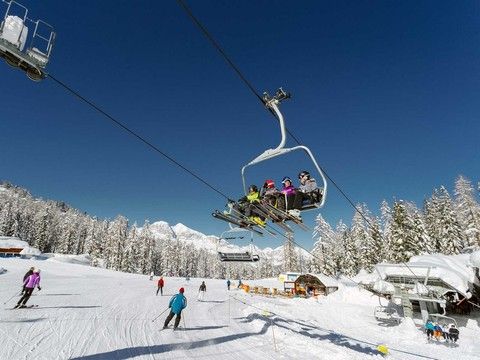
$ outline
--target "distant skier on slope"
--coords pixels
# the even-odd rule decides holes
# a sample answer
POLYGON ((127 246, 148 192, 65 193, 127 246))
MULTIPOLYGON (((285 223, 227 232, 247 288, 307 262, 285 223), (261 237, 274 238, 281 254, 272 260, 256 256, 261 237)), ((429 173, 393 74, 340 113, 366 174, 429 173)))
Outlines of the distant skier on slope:
POLYGON ((227 282, 227 289, 230 290, 231 281, 228 279, 227 282))
POLYGON ((179 293, 172 297, 169 303, 170 312, 165 321, 164 325, 164 329, 168 327, 168 325, 172 318, 176 315, 174 326, 173 330, 176 330, 180 322, 182 310, 187 307, 187 298, 183 295, 184 291, 183 287, 179 289, 179 293))
POLYGON ((154 272, 153 271, 150 273, 150 277, 149 280, 152 281, 154 276, 154 272))
POLYGON ((163 277, 160 277, 159 281, 158 279, 158 284, 157 284, 158 286, 156 294, 158 297, 158 292, 160 291, 162 297, 163 295, 164 280, 163 277))
POLYGON ((33 274, 28 276, 26 279, 24 283, 25 287, 25 292, 23 296, 22 296, 15 307, 16 308, 22 308, 26 307, 26 304, 32 294, 33 290, 37 286, 38 290, 41 290, 40 283, 40 270, 38 269, 33 269, 33 274))
POLYGON ((34 267, 31 267, 24 276, 23 279, 23 288, 21 292, 21 296, 22 295, 24 294, 26 289, 25 282, 28 277, 33 274, 34 267))
POLYGON ((206 286, 205 281, 202 281, 202 285, 201 283, 199 290, 198 299, 199 301, 203 301, 205 296, 206 290, 206 286))

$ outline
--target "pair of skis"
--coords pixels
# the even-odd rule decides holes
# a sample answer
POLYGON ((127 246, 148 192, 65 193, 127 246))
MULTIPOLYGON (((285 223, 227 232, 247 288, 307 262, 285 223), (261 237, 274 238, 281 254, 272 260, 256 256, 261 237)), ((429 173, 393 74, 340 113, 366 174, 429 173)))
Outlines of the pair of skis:
POLYGON ((17 307, 16 305, 13 309, 12 307, 11 310, 15 310, 26 309, 36 308, 40 305, 34 304, 33 305, 23 306, 17 307))
POLYGON ((246 229, 255 233, 262 236, 264 235, 264 231, 268 233, 273 236, 277 235, 276 233, 270 230, 256 222, 252 220, 243 214, 233 207, 233 204, 229 203, 229 211, 223 213, 217 210, 211 215, 216 218, 233 224, 239 227, 246 229))
MULTIPOLYGON (((266 203, 251 203, 255 208, 255 212, 262 217, 271 219, 274 224, 288 232, 293 232, 292 228, 284 222, 286 221, 291 221, 307 232, 309 229, 302 221, 301 219, 276 208, 270 204, 266 203)), ((229 212, 222 212, 215 210, 212 214, 213 217, 233 224, 239 227, 244 228, 257 234, 263 236, 265 231, 271 235, 276 237, 276 233, 269 230, 257 223, 247 217, 234 208, 232 204, 229 204, 230 210, 229 212)))
POLYGON ((255 204, 256 206, 260 206, 261 209, 265 209, 269 215, 270 218, 278 225, 282 224, 288 226, 284 222, 288 220, 291 221, 304 230, 308 231, 309 229, 302 221, 301 219, 275 207, 268 203, 263 203, 259 205, 255 204))

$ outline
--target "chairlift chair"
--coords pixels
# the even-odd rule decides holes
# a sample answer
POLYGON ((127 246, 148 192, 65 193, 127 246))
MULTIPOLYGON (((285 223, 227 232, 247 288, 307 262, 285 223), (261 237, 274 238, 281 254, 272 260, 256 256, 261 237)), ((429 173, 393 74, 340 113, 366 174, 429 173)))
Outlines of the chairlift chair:
POLYGON ((436 313, 432 313, 428 315, 428 319, 436 323, 440 323, 441 322, 445 324, 451 324, 453 323, 458 329, 458 326, 456 321, 454 318, 447 316, 443 314, 436 313))
POLYGON ((260 260, 259 255, 253 253, 254 248, 253 247, 253 234, 249 231, 245 229, 239 228, 235 228, 226 231, 221 234, 219 241, 219 243, 221 239, 243 239, 245 236, 229 237, 224 237, 224 234, 229 233, 241 232, 243 233, 247 231, 251 233, 250 251, 242 252, 224 252, 218 251, 218 243, 217 248, 218 257, 221 262, 256 262, 260 260))
POLYGON ((26 72, 27 77, 34 81, 40 81, 47 76, 45 69, 49 61, 56 34, 52 26, 41 20, 33 20, 28 17, 28 9, 24 6, 17 2, 12 0, 0 0, 8 5, 0 25, 0 54, 10 66, 19 68, 26 72), (33 32, 31 36, 29 34, 29 28, 27 24, 33 26, 33 32))
POLYGON ((281 87, 274 96, 270 97, 268 93, 264 93, 263 99, 266 105, 276 116, 280 124, 281 136, 280 144, 275 149, 268 149, 244 166, 242 168, 241 172, 243 185, 245 194, 247 194, 247 185, 245 175, 246 168, 257 164, 264 161, 269 160, 275 157, 282 156, 294 151, 303 150, 308 155, 319 175, 323 183, 323 188, 320 201, 316 203, 304 204, 301 211, 313 210, 321 208, 324 206, 327 194, 327 182, 323 172, 309 148, 303 145, 301 145, 290 148, 285 148, 286 140, 286 130, 284 118, 279 108, 280 102, 290 97, 290 94, 286 93, 281 87))
POLYGON ((398 312, 394 307, 385 306, 379 305, 381 306, 376 306, 374 310, 374 316, 377 321, 386 322, 393 322, 400 323, 401 319, 401 318, 398 312))

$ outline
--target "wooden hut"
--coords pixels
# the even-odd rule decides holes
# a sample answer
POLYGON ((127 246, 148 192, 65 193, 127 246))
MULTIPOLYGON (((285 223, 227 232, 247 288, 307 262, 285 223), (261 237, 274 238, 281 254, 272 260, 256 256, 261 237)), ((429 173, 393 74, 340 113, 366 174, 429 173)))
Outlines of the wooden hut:
POLYGON ((327 295, 339 289, 337 282, 333 279, 329 277, 322 274, 304 274, 299 276, 298 276, 294 283, 294 290, 295 294, 307 296, 308 295, 316 296, 319 295, 327 295))

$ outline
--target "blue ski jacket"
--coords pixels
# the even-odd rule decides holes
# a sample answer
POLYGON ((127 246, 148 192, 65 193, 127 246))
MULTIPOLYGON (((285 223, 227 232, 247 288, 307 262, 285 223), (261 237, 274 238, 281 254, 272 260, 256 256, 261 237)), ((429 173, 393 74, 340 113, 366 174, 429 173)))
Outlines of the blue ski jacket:
POLYGON ((183 294, 179 293, 179 294, 174 295, 171 299, 169 303, 169 307, 174 314, 178 315, 187 305, 187 300, 185 296, 183 294))

